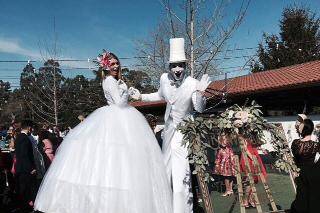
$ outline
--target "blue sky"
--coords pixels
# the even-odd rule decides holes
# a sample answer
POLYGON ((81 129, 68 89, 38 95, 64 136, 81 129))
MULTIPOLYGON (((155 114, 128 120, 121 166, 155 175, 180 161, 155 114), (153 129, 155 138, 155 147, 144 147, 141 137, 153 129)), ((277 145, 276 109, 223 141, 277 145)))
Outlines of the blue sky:
MULTIPOLYGON (((45 43, 50 43, 53 37, 53 17, 55 17, 56 29, 58 40, 59 55, 64 58, 84 59, 94 58, 104 47, 122 57, 131 57, 135 55, 135 49, 134 40, 146 38, 166 12, 158 0, 122 0, 112 1, 106 0, 102 1, 98 0, 57 0, 53 1, 45 0, 37 0, 27 1, 23 0, 9 1, 2 0, 0 10, 0 60, 20 60, 37 59, 40 55, 40 49, 44 51, 45 43)), ((277 33, 282 10, 286 6, 294 3, 299 4, 303 2, 320 15, 320 2, 316 0, 301 1, 277 0, 252 0, 244 21, 228 43, 227 48, 231 49, 235 48, 256 47, 262 37, 262 32, 277 33)), ((13 86, 18 85, 18 77, 26 63, 0 63, 0 79, 11 82, 13 86)), ((242 59, 224 61, 220 66, 227 66, 242 65, 242 59)), ((232 52, 230 56, 238 56, 254 54, 254 50, 248 51, 232 52)), ((68 75, 71 77, 84 72, 79 70, 68 70, 68 75)), ((239 6, 240 0, 233 0, 229 11, 239 6)), ((88 66, 88 62, 65 64, 71 66, 88 66)), ((122 61, 126 66, 136 62, 122 61)), ((39 68, 40 63, 34 63, 35 68, 39 68)), ((90 72, 86 71, 87 76, 90 76, 90 72)))

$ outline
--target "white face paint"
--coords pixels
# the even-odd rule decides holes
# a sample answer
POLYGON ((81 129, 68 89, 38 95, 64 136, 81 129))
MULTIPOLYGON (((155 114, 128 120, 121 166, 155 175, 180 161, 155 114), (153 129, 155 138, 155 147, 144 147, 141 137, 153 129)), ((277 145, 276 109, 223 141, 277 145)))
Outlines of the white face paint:
POLYGON ((172 77, 173 77, 175 81, 182 81, 184 79, 185 71, 185 63, 172 63, 174 64, 170 64, 170 73, 172 77))

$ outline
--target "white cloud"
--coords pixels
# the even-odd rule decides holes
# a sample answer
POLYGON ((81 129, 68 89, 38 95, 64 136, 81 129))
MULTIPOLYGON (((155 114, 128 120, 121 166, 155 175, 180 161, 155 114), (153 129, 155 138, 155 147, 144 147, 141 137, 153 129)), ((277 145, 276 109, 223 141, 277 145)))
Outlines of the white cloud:
POLYGON ((0 52, 7 53, 22 55, 28 57, 30 57, 30 59, 40 59, 41 57, 40 53, 37 51, 27 49, 21 46, 17 40, 12 40, 1 38, 0 39, 0 52))
MULTIPOLYGON (((34 50, 28 49, 20 45, 19 41, 16 39, 12 39, 0 38, 0 52, 14 54, 24 56, 31 60, 37 60, 41 61, 44 59, 49 59, 48 54, 42 53, 38 50, 34 50)), ((81 68, 88 67, 94 67, 94 64, 90 62, 91 63, 89 63, 85 61, 64 61, 60 62, 61 67, 62 66, 71 67, 83 67, 81 68)), ((73 57, 65 56, 64 56, 60 56, 59 59, 71 60, 76 58, 73 57)))

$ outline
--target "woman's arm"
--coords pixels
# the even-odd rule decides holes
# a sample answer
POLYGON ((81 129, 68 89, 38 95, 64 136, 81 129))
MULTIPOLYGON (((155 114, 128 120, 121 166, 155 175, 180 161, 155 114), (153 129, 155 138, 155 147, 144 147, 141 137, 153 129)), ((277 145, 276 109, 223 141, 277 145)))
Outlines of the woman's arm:
POLYGON ((144 101, 148 102, 157 101, 163 100, 163 97, 161 96, 159 91, 156 91, 158 92, 147 94, 141 94, 141 100, 144 101))
POLYGON ((297 142, 298 144, 298 140, 294 140, 291 145, 291 150, 294 157, 295 157, 299 154, 299 150, 298 146, 297 142))

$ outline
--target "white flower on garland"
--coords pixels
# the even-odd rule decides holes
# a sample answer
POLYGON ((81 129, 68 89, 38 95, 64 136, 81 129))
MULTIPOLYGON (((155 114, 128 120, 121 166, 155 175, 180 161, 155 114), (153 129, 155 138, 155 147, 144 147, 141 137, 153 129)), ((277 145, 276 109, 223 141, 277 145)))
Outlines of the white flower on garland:
POLYGON ((242 122, 243 123, 247 123, 249 115, 250 114, 246 111, 240 111, 236 113, 235 116, 236 119, 240 119, 242 122))
POLYGON ((239 120, 235 120, 233 124, 236 128, 238 128, 242 127, 244 123, 243 122, 242 120, 238 119, 239 120))
POLYGON ((231 111, 228 111, 228 119, 231 119, 233 116, 235 112, 233 110, 229 110, 231 111))

